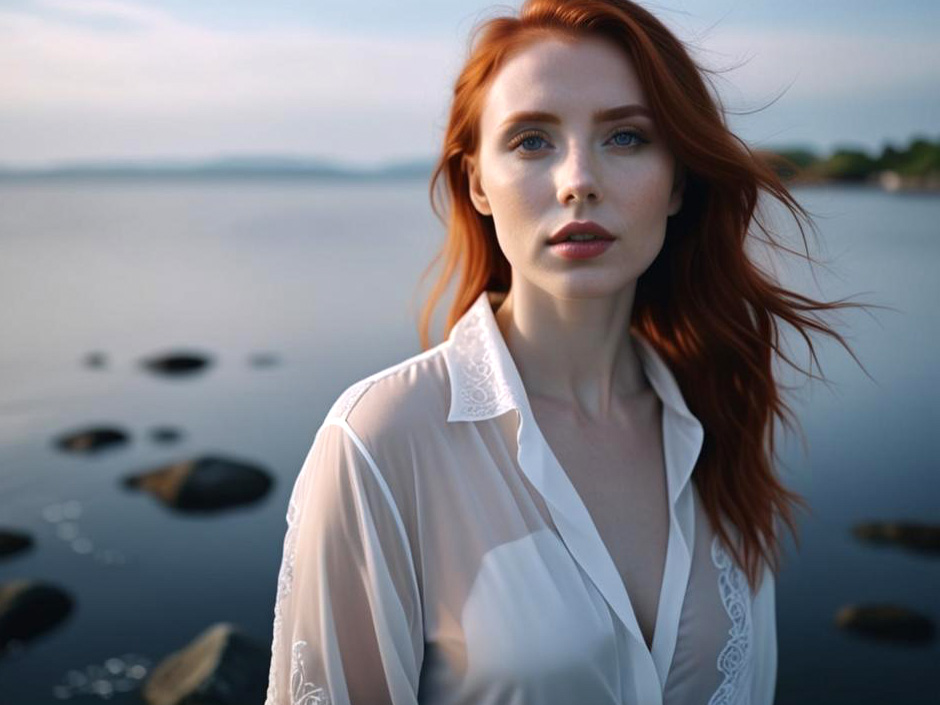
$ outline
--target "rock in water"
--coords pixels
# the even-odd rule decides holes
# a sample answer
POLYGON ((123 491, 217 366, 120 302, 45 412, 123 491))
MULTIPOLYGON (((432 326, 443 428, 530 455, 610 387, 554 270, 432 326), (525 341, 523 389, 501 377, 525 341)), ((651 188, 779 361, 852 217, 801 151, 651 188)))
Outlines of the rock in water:
POLYGON ((95 454, 110 448, 120 447, 128 442, 129 438, 128 434, 120 428, 114 427, 95 427, 62 435, 56 439, 55 444, 58 448, 67 452, 86 454, 95 454))
POLYGON ((249 357, 249 363, 255 367, 270 367, 279 364, 280 360, 276 354, 272 353, 260 352, 262 353, 255 353, 249 357))
POLYGON ((853 529, 853 533, 857 539, 874 543, 885 543, 897 545, 910 550, 925 553, 940 554, 940 525, 912 522, 869 522, 856 525, 853 529))
POLYGON ((94 351, 87 354, 84 359, 86 366, 93 368, 102 368, 106 366, 107 360, 105 353, 98 351, 94 351))
POLYGON ((0 557, 4 557, 22 552, 32 547, 34 542, 31 536, 25 533, 8 530, 0 530, 0 557))
POLYGON ((55 627, 64 620, 73 608, 74 601, 68 594, 55 586, 26 579, 17 579, 0 584, 0 653, 7 649, 11 642, 23 642, 31 640, 55 627))
POLYGON ((160 426, 150 429, 150 436, 153 441, 161 444, 170 443, 174 443, 180 440, 183 434, 181 430, 177 428, 168 426, 160 426))
POLYGON ((166 466, 126 479, 124 484, 131 488, 147 491, 169 506, 186 511, 211 511, 254 502, 267 493, 273 483, 270 474, 257 466, 216 456, 205 456, 200 458, 166 466))
POLYGON ((208 628, 189 645, 165 658, 154 670, 142 689, 143 697, 149 705, 239 705, 264 702, 270 659, 270 649, 253 641, 230 623, 219 623, 208 628))
POLYGON ((188 375, 198 372, 203 371, 210 361, 209 357, 198 353, 178 352, 149 358, 142 361, 143 366, 153 372, 160 374, 173 376, 188 375))
POLYGON ((930 642, 934 639, 935 627, 929 618, 906 608, 889 604, 872 604, 848 606, 841 609, 836 617, 836 625, 842 629, 875 639, 918 644, 930 642))

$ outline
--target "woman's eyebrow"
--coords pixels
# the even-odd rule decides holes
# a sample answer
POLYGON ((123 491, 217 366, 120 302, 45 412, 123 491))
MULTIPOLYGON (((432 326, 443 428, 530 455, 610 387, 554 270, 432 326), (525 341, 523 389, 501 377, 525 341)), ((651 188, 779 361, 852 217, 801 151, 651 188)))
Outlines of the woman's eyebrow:
MULTIPOLYGON (((646 107, 639 104, 629 104, 595 112, 593 118, 595 123, 607 122, 637 115, 642 115, 652 119, 652 112, 646 107)), ((540 122, 554 124, 561 124, 559 117, 551 113, 540 111, 520 111, 512 114, 500 124, 500 128, 522 122, 540 122)))

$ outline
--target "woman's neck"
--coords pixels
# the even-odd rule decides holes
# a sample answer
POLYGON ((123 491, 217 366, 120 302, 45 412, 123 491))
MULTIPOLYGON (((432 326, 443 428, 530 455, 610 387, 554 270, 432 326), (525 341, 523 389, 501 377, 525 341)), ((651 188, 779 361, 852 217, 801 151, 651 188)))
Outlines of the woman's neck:
POLYGON ((629 322, 634 297, 635 285, 614 295, 572 299, 561 299, 529 286, 514 284, 495 314, 497 324, 515 363, 529 398, 542 397, 571 406, 574 412, 590 419, 610 419, 615 402, 648 390, 649 386, 629 331, 629 322))

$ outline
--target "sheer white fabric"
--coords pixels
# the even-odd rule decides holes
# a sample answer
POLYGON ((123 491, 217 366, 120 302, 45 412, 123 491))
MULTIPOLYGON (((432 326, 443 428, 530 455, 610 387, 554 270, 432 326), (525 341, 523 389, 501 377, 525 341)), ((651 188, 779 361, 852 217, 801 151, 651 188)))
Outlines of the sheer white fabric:
MULTIPOLYGON (((691 476, 703 440, 703 427, 688 409, 669 368, 645 339, 635 338, 646 376, 663 403, 662 425, 670 512, 665 566, 651 650, 645 643, 622 578, 585 505, 537 427, 517 370, 495 322, 490 297, 484 291, 442 344, 350 385, 331 407, 297 476, 290 499, 276 601, 271 665, 266 705, 497 705, 570 705, 576 703, 631 705, 768 705, 773 702, 777 664, 774 575, 767 565, 755 594, 710 529, 691 476)), ((641 537, 624 537, 626 549, 641 537)))

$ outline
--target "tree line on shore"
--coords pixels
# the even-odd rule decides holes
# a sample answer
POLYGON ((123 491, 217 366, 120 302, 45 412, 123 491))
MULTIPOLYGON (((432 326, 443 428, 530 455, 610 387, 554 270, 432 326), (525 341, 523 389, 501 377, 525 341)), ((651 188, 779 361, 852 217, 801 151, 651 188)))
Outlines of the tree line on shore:
POLYGON ((822 155, 810 149, 802 148, 768 150, 761 152, 784 179, 797 183, 854 182, 874 182, 890 190, 901 188, 919 188, 940 189, 940 139, 933 141, 925 137, 914 137, 906 147, 897 148, 891 144, 884 146, 879 154, 872 154, 861 149, 848 147, 837 147, 828 155, 822 155))

